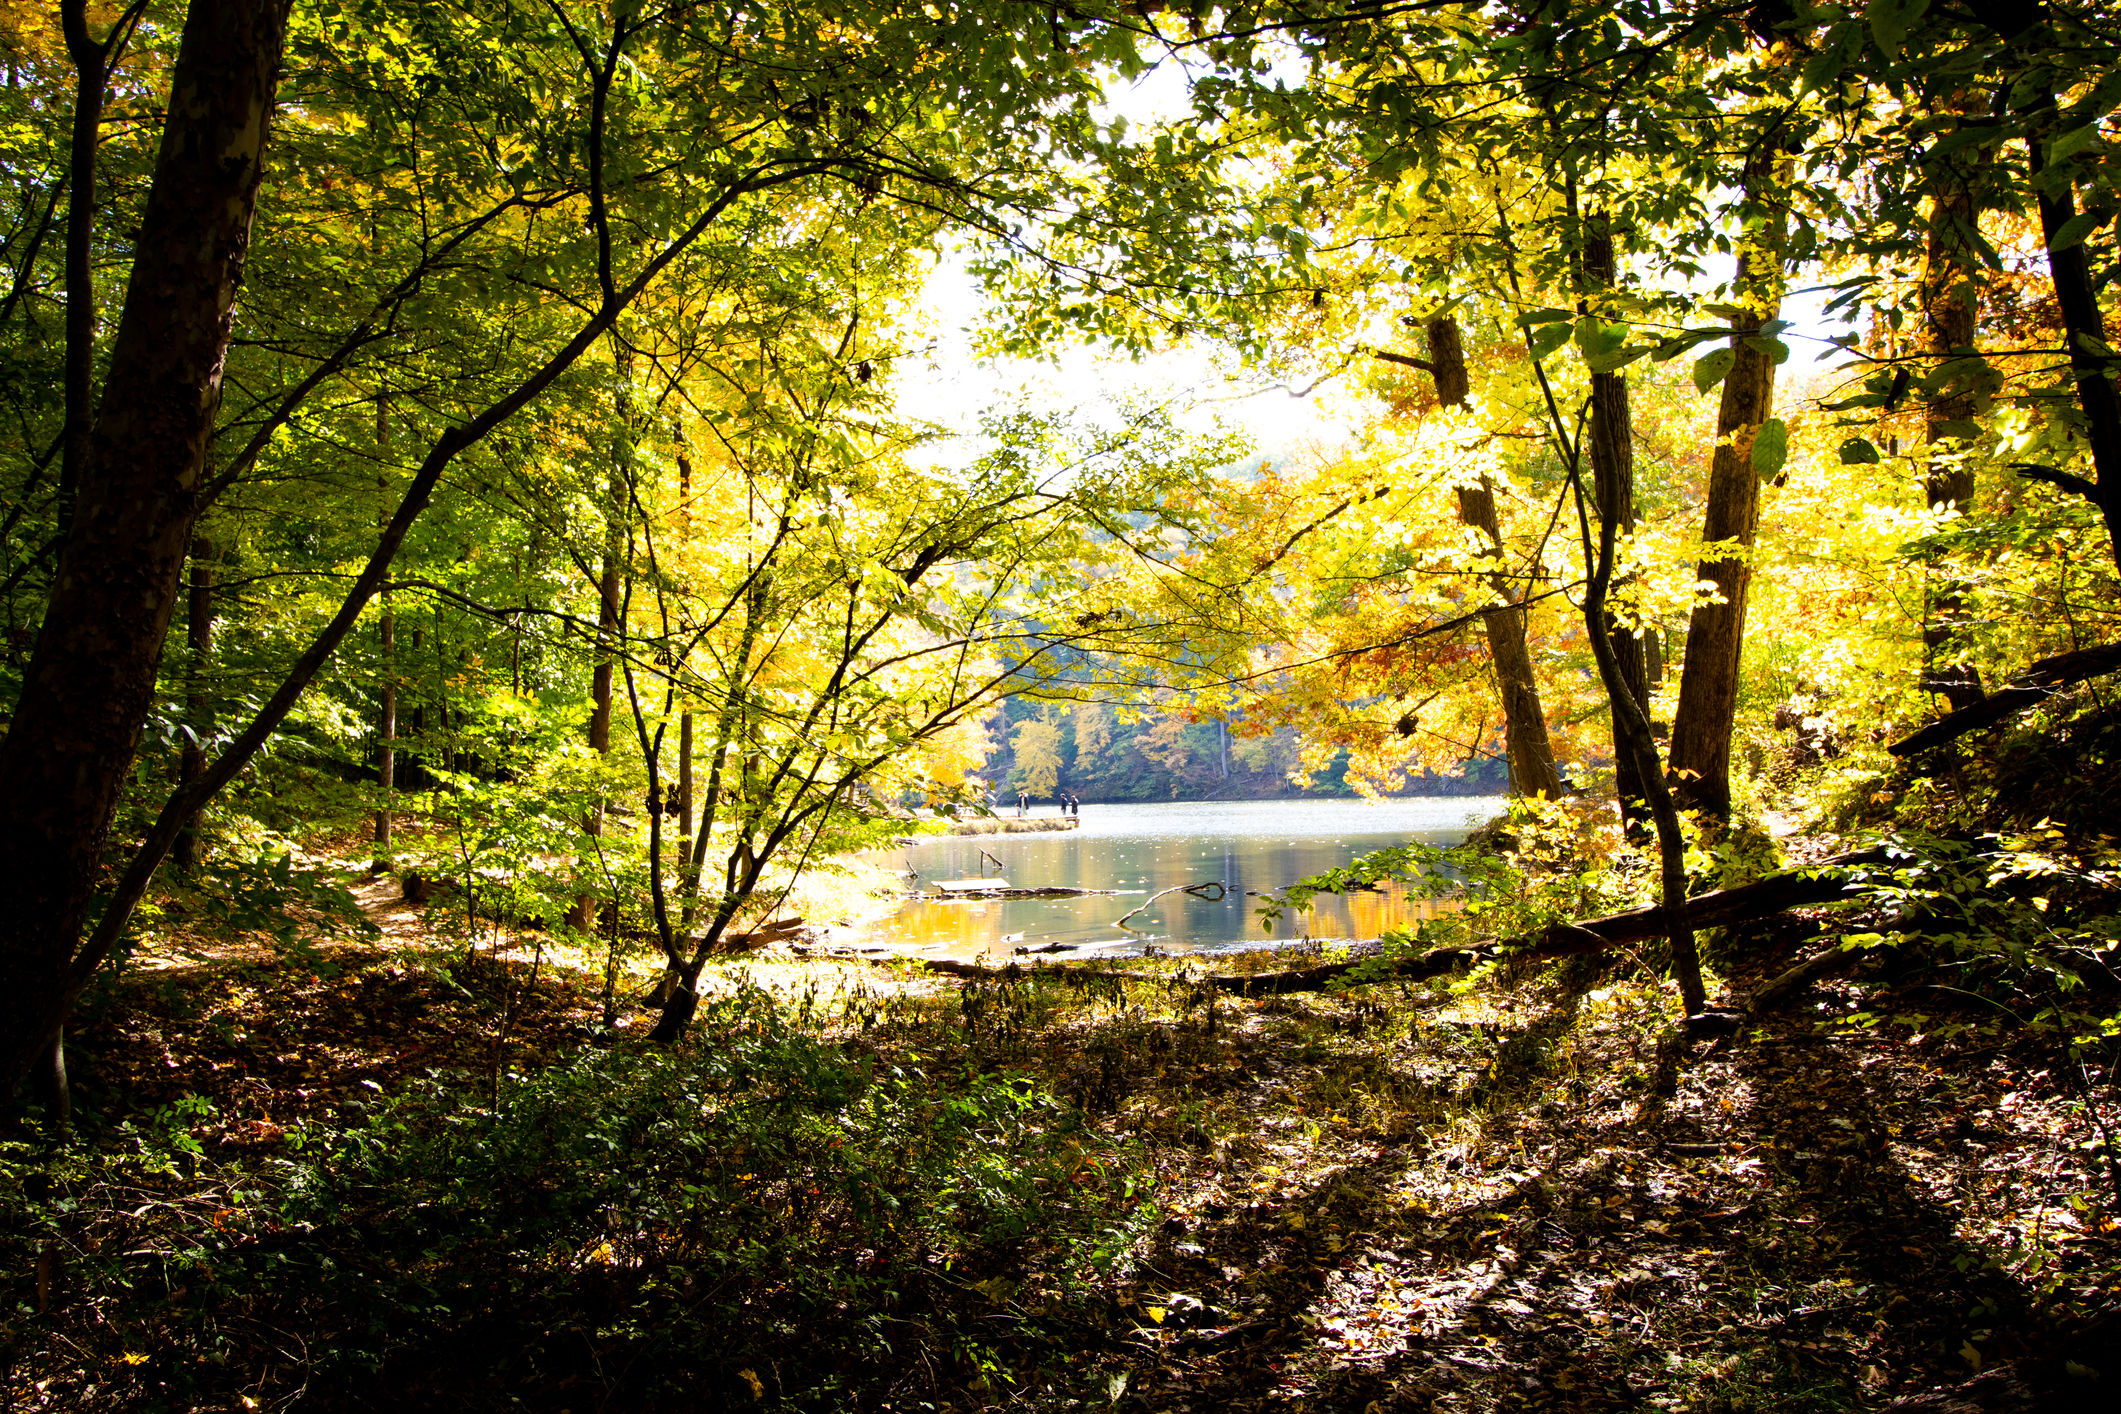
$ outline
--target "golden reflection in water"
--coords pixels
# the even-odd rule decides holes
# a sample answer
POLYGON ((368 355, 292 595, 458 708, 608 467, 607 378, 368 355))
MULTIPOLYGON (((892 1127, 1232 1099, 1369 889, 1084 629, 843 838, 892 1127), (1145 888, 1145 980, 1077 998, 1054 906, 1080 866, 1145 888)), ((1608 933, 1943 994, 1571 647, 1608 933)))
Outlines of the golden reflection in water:
POLYGON ((1221 904, 1172 894, 1130 920, 1131 931, 1118 929, 1116 921, 1152 893, 1194 881, 1178 869, 1151 870, 1117 894, 1052 899, 912 900, 877 928, 877 940, 897 948, 958 957, 1011 955, 1019 948, 1052 943, 1134 945, 1153 938, 1159 947, 1216 949, 1273 939, 1374 939, 1387 932, 1411 931, 1420 923, 1464 907, 1461 896, 1414 897, 1397 881, 1348 896, 1319 896, 1306 911, 1285 914, 1268 927, 1255 912, 1261 901, 1235 892, 1221 904))
POLYGON ((1410 842, 1451 844, 1501 802, 1463 798, 1395 801, 1378 808, 1355 802, 1301 801, 1190 802, 1088 808, 1078 829, 985 836, 930 836, 908 844, 882 865, 903 870, 907 888, 932 891, 939 882, 1002 875, 1012 886, 1100 889, 1111 893, 1055 898, 916 900, 868 930, 871 943, 928 955, 1010 957, 1021 948, 1050 951, 1085 947, 1136 950, 1151 940, 1160 948, 1213 950, 1277 939, 1366 939, 1416 926, 1459 903, 1414 895, 1396 882, 1350 896, 1319 896, 1305 913, 1284 915, 1268 927, 1258 915, 1263 898, 1383 847, 1410 842), (1201 884, 1221 884, 1227 895, 1219 900, 1162 891, 1201 884), (1117 922, 1139 908, 1123 931, 1117 922))

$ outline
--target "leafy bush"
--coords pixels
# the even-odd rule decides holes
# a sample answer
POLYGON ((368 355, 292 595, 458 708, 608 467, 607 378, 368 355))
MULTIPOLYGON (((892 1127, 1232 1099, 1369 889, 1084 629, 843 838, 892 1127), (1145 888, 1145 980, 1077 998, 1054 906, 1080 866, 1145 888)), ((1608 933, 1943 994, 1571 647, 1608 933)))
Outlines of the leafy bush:
MULTIPOLYGON (((295 1149, 246 1186, 232 1175, 218 1202, 166 1214, 186 1231, 157 1245, 186 1254, 98 1274, 107 1299, 82 1337, 110 1345, 124 1375, 164 1396, 227 1388, 231 1374, 195 1358, 237 1328, 299 1333, 310 1396, 426 1400, 450 1390, 589 1380, 633 1406, 715 1390, 795 1404, 835 1402, 830 1391, 891 1380, 916 1354, 995 1340, 994 1308, 1027 1279, 1058 1292, 1100 1272, 1149 1214, 1129 1209, 1129 1180, 1091 1159, 1074 1110, 1020 1080, 887 1066, 800 1028, 765 994, 749 992, 703 1008, 695 1042, 673 1052, 590 1048, 516 1085, 490 1110, 436 1086, 389 1101, 353 1129, 298 1135, 295 1149)), ((116 1204, 136 1204, 149 1163, 118 1187, 78 1156, 73 1179, 35 1190, 9 1184, 10 1222, 25 1244, 61 1242, 84 1254, 145 1247, 116 1204)), ((164 1145, 163 1166, 191 1164, 180 1125, 164 1145)))

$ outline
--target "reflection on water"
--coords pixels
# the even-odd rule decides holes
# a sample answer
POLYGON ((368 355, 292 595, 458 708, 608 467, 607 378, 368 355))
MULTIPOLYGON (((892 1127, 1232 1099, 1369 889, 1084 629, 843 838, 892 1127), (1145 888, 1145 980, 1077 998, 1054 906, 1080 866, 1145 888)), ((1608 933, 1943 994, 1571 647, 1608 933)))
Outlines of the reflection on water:
POLYGON ((1405 898, 1397 888, 1346 897, 1320 897, 1306 913, 1288 915, 1267 930, 1246 891, 1271 892, 1387 845, 1408 842, 1452 844, 1504 805, 1497 797, 1455 797, 1366 802, 1338 800, 1256 801, 1084 806, 1079 830, 1064 833, 932 838, 901 850, 902 865, 925 884, 982 875, 982 850, 1002 860, 1002 875, 1015 887, 1068 886, 1119 890, 1117 896, 911 903, 872 930, 876 943, 945 956, 1009 955, 1020 946, 1138 943, 1153 936, 1159 947, 1212 951, 1274 938, 1370 938, 1430 915, 1433 905, 1405 898), (1115 921, 1159 890, 1210 881, 1226 886, 1222 903, 1175 893, 1129 921, 1132 932, 1118 929, 1115 921))

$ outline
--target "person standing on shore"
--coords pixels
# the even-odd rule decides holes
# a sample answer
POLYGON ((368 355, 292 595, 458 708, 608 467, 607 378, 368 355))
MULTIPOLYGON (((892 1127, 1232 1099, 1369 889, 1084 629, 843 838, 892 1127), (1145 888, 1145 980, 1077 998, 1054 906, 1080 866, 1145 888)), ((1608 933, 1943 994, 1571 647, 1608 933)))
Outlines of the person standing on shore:
POLYGON ((1027 793, 1020 793, 1018 805, 1018 818, 1024 818, 1028 812, 1028 797, 1027 793))

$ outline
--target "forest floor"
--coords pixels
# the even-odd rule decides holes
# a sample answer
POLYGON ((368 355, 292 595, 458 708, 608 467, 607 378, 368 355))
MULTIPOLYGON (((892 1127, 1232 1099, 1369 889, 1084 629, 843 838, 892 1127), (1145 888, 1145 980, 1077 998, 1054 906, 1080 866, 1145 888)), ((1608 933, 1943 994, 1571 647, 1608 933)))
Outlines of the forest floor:
MULTIPOLYGON (((935 1074, 996 1072, 1054 1094, 1081 1116, 1144 1215, 1128 1248, 1085 1285, 1031 1267, 933 1285, 918 1321, 990 1334, 835 1375, 837 1398, 803 1393, 798 1376, 846 1335, 826 1314, 738 1369, 701 1369, 669 1408, 1272 1410, 2020 1410, 2112 1407, 2121 1256, 2114 1187, 2088 1152, 2101 1120, 2055 1058, 2013 1045, 1982 1016, 1863 973, 1815 988, 1735 1036, 1683 1045, 1669 1039, 1677 1005, 1663 983, 1566 969, 1446 991, 1391 987, 1248 1002, 1203 1002, 1165 973, 1079 990, 1050 972, 969 984, 854 962, 751 959, 714 973, 714 986, 802 997, 806 1025, 884 1064, 916 1057, 935 1074)), ((498 1377, 444 1356, 380 1371, 358 1390, 318 1384, 286 1343, 230 1346, 221 1375, 178 1374, 190 1355, 159 1349, 153 1290, 185 1297, 154 1224, 224 1224, 246 1201, 240 1187, 418 1083, 491 1098, 585 1047, 627 1049, 647 1018, 606 1031, 597 971, 524 945, 497 954, 429 938, 420 915, 374 898, 383 938, 296 958, 227 957, 130 975, 74 1038, 83 1131, 160 1126, 200 1155, 142 1190, 82 1188, 72 1218, 9 1258, 6 1397, 15 1409, 520 1408, 579 1411, 644 1407, 605 1366, 498 1377), (126 1291, 76 1275, 128 1243, 126 1291)), ((1735 971, 1765 973, 1789 954, 1763 943, 1735 971)))

